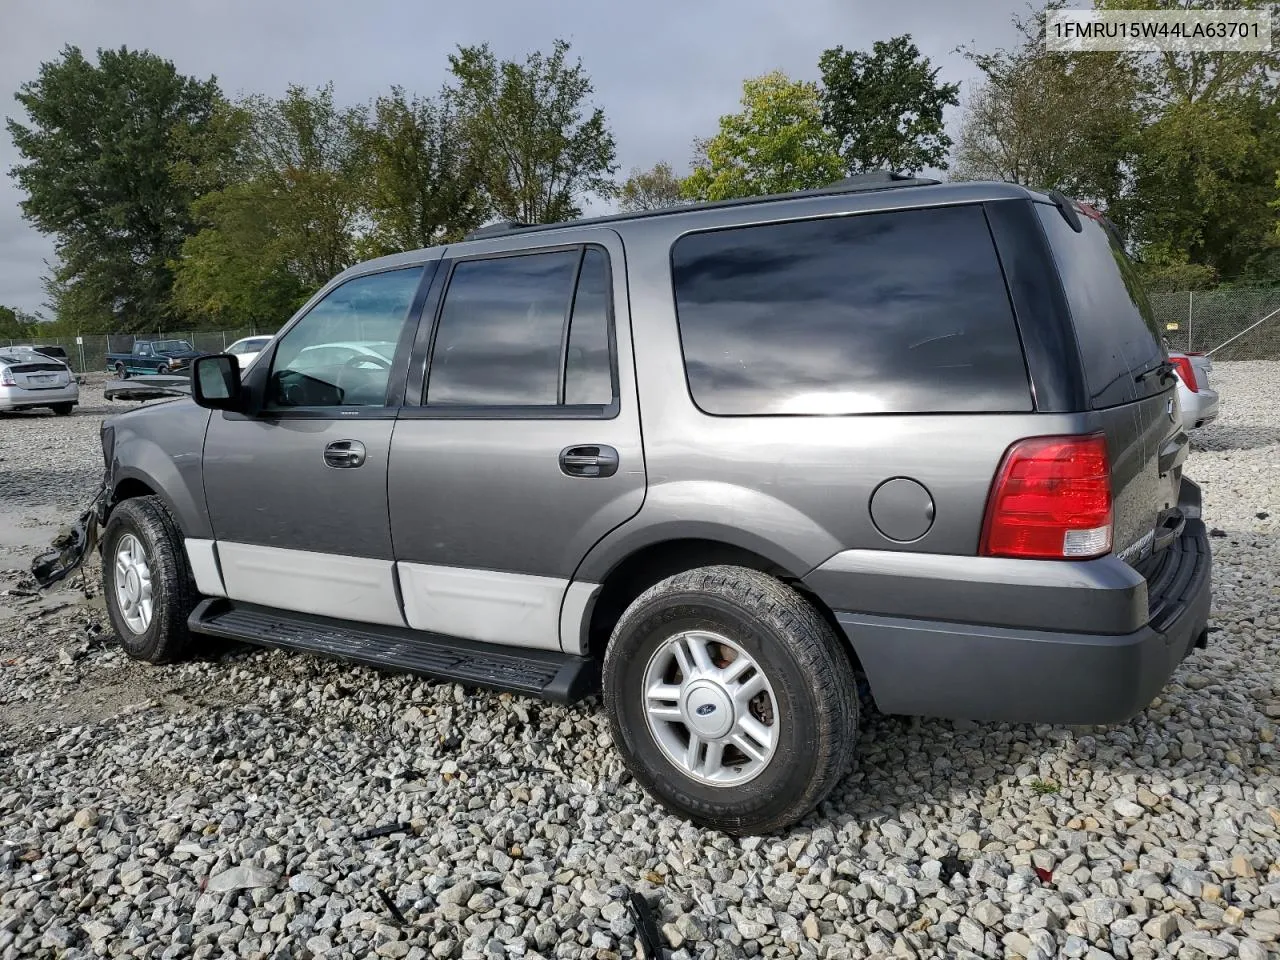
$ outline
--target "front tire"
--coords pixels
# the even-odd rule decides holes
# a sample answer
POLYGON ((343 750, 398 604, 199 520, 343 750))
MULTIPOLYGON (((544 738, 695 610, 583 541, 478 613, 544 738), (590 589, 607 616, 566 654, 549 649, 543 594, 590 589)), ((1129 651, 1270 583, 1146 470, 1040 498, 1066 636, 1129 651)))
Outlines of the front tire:
POLYGON ((624 613, 613 633, 603 665, 603 690, 614 737, 627 768, 648 793, 676 814, 731 834, 759 835, 787 828, 811 811, 828 795, 850 766, 858 726, 856 686, 850 661, 832 627, 803 597, 776 579, 745 567, 711 566, 676 575, 645 591, 624 613))
POLYGON ((110 620, 125 652, 132 658, 158 665, 183 658, 191 645, 186 620, 199 599, 185 554, 182 535, 168 509, 158 497, 148 496, 125 500, 112 511, 103 534, 103 587, 110 620))

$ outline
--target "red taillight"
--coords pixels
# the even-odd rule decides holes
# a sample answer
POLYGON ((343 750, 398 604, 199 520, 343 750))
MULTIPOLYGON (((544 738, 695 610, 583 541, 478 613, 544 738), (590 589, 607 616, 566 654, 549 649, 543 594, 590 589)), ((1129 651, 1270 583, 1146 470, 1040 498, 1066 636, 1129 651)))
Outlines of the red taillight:
POLYGON ((1090 559, 1111 551, 1113 518, 1109 459, 1103 434, 1085 436, 1043 437, 1021 440, 1009 448, 1000 467, 988 501, 980 550, 983 556, 1053 559, 1090 559))
POLYGON ((1169 358, 1176 373, 1191 392, 1198 392, 1198 383, 1194 367, 1188 356, 1178 356, 1169 358))

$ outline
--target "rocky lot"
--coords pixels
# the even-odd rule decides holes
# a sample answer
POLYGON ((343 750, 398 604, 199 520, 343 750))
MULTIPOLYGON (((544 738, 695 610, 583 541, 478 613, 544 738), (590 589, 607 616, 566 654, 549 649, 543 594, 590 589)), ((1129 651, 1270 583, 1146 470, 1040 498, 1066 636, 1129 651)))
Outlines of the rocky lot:
POLYGON ((627 899, 634 890, 650 902, 672 960, 739 956, 1116 958, 1280 956, 1280 765, 1275 742, 1280 713, 1280 363, 1221 363, 1214 378, 1224 397, 1222 420, 1197 434, 1187 472, 1202 483, 1217 563, 1212 645, 1192 655, 1154 705, 1130 723, 1109 728, 978 726, 865 715, 857 768, 818 813, 784 836, 738 839, 699 830, 661 812, 623 772, 596 701, 570 709, 276 652, 210 648, 200 661, 161 669, 129 663, 116 648, 98 596, 96 564, 47 596, 37 596, 22 568, 91 493, 100 468, 96 425, 111 405, 90 401, 69 419, 27 413, 0 420, 0 960, 21 957, 607 957, 639 955, 627 899))

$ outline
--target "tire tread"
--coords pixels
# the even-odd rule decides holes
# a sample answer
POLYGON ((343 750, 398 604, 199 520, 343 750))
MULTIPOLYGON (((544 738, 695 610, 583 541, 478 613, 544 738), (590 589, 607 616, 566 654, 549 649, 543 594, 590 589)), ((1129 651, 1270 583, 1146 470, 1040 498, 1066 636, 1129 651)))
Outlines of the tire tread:
MULTIPOLYGON (((137 637, 116 621, 113 597, 109 593, 105 597, 113 624, 126 651, 131 657, 155 664, 171 663, 182 659, 189 653, 192 640, 187 627, 187 618, 199 598, 186 556, 183 536, 172 513, 159 496, 143 496, 126 500, 116 506, 109 517, 103 540, 104 545, 114 542, 114 529, 127 524, 156 546, 149 557, 152 566, 153 596, 162 595, 163 601, 155 605, 149 637, 137 637)), ((108 565, 111 561, 104 551, 103 564, 104 591, 110 590, 106 580, 108 565)))

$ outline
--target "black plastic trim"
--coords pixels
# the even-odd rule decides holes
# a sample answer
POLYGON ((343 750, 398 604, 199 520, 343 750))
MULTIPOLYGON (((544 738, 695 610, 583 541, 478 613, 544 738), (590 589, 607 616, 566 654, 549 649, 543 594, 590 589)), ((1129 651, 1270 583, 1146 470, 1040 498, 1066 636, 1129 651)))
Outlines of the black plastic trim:
POLYGON ((560 703, 574 703, 599 689, 598 662, 553 651, 523 649, 460 639, 422 631, 355 622, 277 610, 213 597, 202 601, 189 616, 188 627, 192 632, 266 646, 319 654, 388 669, 400 670, 473 686, 527 694, 560 703))
POLYGON ((621 405, 616 401, 608 405, 519 405, 497 406, 458 405, 404 406, 399 412, 399 419, 414 420, 590 420, 612 419, 617 416, 621 405))
POLYGON ((1047 195, 1074 232, 1079 233, 1083 232, 1083 224, 1075 207, 1071 200, 1058 190, 1049 190, 1047 195))

